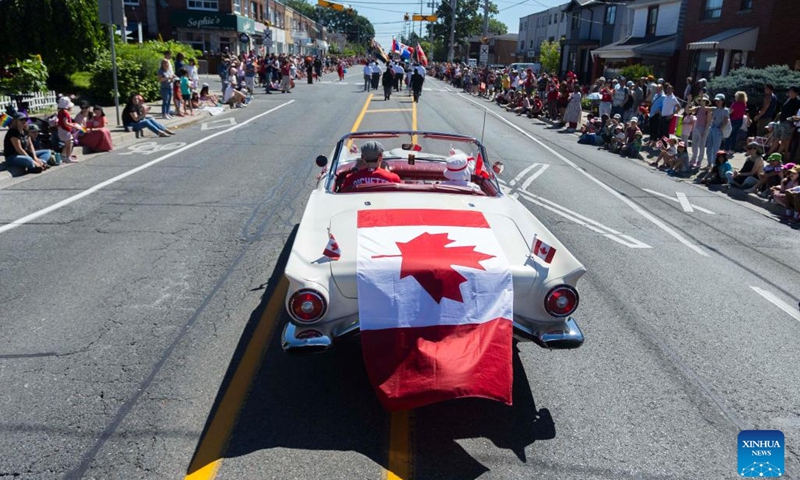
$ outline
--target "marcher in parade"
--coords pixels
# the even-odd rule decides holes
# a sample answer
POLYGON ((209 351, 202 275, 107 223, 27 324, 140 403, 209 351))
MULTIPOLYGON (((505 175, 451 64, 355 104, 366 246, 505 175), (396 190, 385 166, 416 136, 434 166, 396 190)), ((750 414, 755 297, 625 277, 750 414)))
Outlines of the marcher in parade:
POLYGON ((411 85, 414 102, 418 103, 421 93, 424 81, 424 78, 416 68, 413 68, 411 76, 411 85))
POLYGON ((392 89, 395 85, 395 75, 392 68, 387 68, 382 76, 382 84, 384 91, 384 100, 389 100, 391 95, 392 89))
POLYGON ((376 90, 378 89, 382 72, 381 68, 377 62, 372 62, 371 73, 371 89, 376 90))

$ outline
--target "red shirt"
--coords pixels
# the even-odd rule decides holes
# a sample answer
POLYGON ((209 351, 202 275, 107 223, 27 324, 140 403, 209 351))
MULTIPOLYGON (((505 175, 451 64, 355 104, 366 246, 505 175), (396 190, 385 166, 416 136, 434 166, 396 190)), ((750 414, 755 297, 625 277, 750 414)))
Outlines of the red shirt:
POLYGON ((605 88, 603 88, 600 93, 601 93, 601 101, 604 102, 612 102, 612 96, 611 91, 605 88))
POLYGON ((67 131, 71 131, 71 127, 66 126, 68 123, 72 123, 72 118, 69 112, 65 109, 59 109, 57 115, 59 128, 67 131))
POLYGON ((739 120, 743 118, 746 112, 746 104, 743 102, 736 101, 731 104, 730 110, 730 120, 739 120))
POLYGON ((359 185, 372 184, 399 183, 401 182, 400 178, 397 174, 381 168, 373 168, 375 169, 366 168, 349 174, 345 179, 340 189, 344 191, 348 189, 359 185))

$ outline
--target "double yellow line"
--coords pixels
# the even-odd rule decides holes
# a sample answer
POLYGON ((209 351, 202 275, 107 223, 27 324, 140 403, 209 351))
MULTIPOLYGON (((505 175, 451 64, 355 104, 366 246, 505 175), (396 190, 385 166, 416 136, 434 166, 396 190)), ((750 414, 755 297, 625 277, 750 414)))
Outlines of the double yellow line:
MULTIPOLYGON (((184 480, 211 480, 215 478, 221 465, 231 434, 254 378, 259 369, 275 328, 275 322, 279 318, 288 287, 288 281, 282 276, 280 282, 274 291, 267 304, 241 360, 222 398, 207 430, 200 443, 184 480)), ((412 454, 410 446, 410 412, 393 412, 390 421, 390 440, 386 480, 408 480, 411 474, 412 454)), ((369 94, 350 132, 357 131, 366 113, 373 96, 369 94)), ((416 103, 412 109, 413 130, 416 130, 416 103)))

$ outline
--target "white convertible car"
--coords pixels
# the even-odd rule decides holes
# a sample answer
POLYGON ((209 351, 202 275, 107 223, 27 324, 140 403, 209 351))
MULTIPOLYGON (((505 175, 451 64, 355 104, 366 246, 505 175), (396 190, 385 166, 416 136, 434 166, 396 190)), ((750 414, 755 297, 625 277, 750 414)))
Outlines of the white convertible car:
POLYGON ((420 131, 378 131, 347 134, 339 140, 329 160, 324 155, 317 158, 317 165, 323 168, 317 186, 311 194, 284 271, 290 284, 285 304, 290 320, 282 332, 282 346, 285 352, 295 354, 323 352, 343 338, 359 334, 358 238, 359 218, 367 211, 394 211, 434 209, 456 219, 464 212, 480 212, 499 243, 512 276, 513 292, 513 334, 519 340, 531 341, 547 349, 567 349, 581 347, 584 337, 572 315, 578 305, 577 282, 585 272, 585 268, 519 200, 502 193, 493 168, 480 167, 487 157, 483 145, 474 138, 460 135, 420 131), (384 148, 383 167, 399 176, 401 183, 368 183, 343 191, 344 178, 358 167, 362 154, 360 147, 371 141, 379 141, 384 148), (447 159, 456 153, 469 158, 471 180, 468 185, 453 184, 446 179, 447 159), (544 248, 532 253, 533 248, 544 248))

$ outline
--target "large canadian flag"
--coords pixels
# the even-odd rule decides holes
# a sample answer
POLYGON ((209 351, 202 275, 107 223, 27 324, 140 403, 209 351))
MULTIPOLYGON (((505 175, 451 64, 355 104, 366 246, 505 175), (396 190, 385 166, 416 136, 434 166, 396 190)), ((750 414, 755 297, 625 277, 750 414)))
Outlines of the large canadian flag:
POLYGON ((499 243, 483 214, 475 211, 421 209, 361 210, 358 216, 357 288, 363 356, 369 377, 382 404, 389 410, 405 410, 444 400, 465 397, 482 397, 512 404, 512 378, 513 290, 510 268, 499 243))

